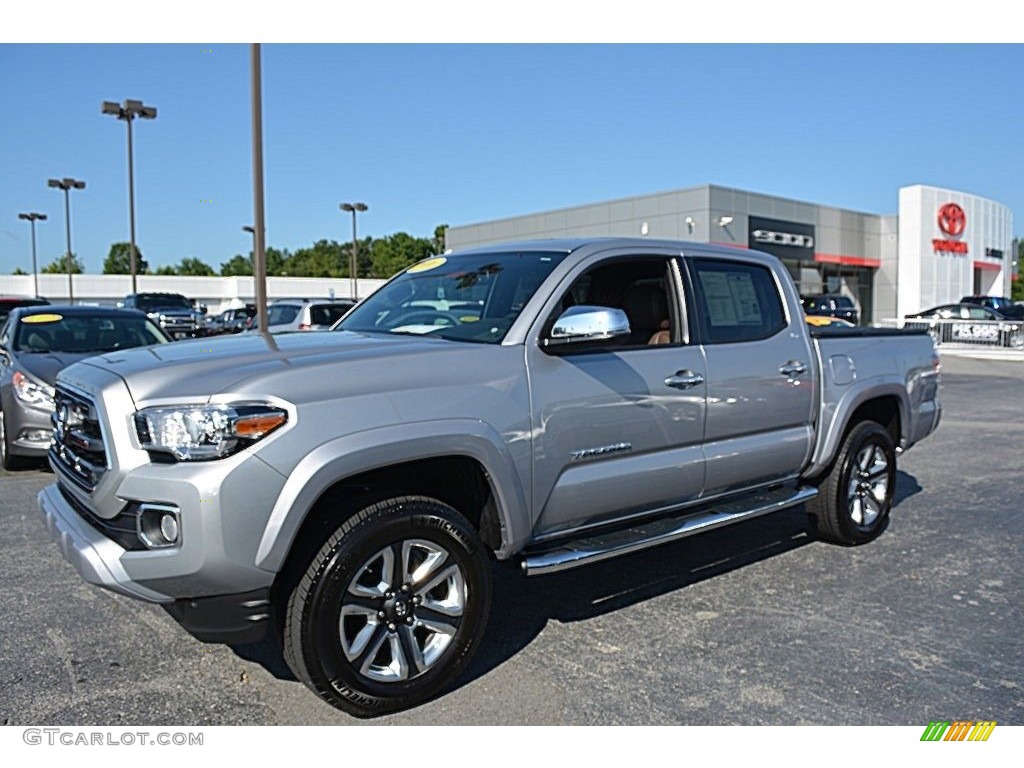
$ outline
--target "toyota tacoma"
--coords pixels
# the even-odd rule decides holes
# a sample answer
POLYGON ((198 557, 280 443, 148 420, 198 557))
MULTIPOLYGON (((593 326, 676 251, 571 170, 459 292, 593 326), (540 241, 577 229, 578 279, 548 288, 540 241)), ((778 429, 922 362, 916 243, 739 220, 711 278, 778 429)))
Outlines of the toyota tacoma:
POLYGON ((408 707, 440 692, 463 671, 483 636, 491 599, 492 561, 510 561, 532 576, 579 567, 803 504, 818 538, 845 546, 866 543, 884 531, 894 499, 897 456, 931 433, 940 422, 939 361, 928 334, 866 328, 814 329, 805 324, 797 291, 781 261, 758 251, 648 239, 579 239, 487 246, 431 258, 405 269, 324 334, 254 335, 221 340, 214 349, 200 341, 107 353, 70 366, 58 376, 51 461, 57 480, 38 495, 42 517, 63 554, 87 582, 160 605, 201 640, 238 643, 277 634, 290 669, 317 695, 350 714, 370 716, 408 707))

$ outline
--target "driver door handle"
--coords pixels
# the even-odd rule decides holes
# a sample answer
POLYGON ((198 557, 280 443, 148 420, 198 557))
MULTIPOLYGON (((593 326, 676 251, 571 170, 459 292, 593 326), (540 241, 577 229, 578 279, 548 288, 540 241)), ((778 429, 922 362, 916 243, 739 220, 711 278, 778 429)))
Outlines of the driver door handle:
POLYGON ((687 389, 698 386, 704 383, 704 378, 701 374, 693 372, 689 370, 680 370, 673 375, 666 378, 664 382, 666 386, 678 389, 687 389))
POLYGON ((791 360, 780 367, 779 371, 783 375, 792 377, 801 375, 807 372, 807 366, 802 362, 795 360, 791 360))

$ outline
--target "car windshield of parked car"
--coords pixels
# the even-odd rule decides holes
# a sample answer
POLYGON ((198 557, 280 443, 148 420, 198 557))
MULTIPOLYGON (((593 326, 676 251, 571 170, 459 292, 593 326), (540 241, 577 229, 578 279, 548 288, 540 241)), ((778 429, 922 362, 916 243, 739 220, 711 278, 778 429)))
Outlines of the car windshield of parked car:
POLYGON ((181 295, 169 294, 139 294, 137 302, 138 308, 148 311, 155 309, 183 309, 192 310, 193 306, 187 298, 181 295))
POLYGON ((14 351, 33 353, 59 352, 72 353, 101 352, 168 342, 166 336, 147 319, 141 316, 84 315, 63 315, 58 312, 23 316, 18 324, 13 346, 14 351))
POLYGON ((565 253, 533 251, 477 254, 432 258, 414 265, 366 299, 332 329, 357 332, 429 335, 451 340, 485 343, 500 343, 523 308, 550 273, 566 257, 565 253))

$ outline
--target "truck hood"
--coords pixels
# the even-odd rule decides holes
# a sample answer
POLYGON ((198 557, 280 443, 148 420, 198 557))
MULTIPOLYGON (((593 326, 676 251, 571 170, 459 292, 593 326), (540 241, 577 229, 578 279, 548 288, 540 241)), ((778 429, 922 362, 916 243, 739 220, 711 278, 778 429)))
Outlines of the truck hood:
MULTIPOLYGON (((297 381, 317 376, 319 368, 347 370, 350 365, 365 360, 398 357, 406 359, 411 355, 461 350, 466 344, 421 336, 365 334, 327 331, 275 335, 251 333, 238 336, 191 340, 107 353, 80 363, 114 372, 124 380, 137 404, 158 400, 188 402, 204 401, 215 395, 250 388, 260 377, 275 377, 286 372, 297 381)), ((289 392, 266 392, 287 399, 289 392)))

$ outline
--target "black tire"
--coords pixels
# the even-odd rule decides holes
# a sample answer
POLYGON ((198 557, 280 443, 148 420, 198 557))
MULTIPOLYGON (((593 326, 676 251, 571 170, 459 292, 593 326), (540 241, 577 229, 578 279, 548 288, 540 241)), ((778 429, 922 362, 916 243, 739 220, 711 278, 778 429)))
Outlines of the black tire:
POLYGON ((342 523, 315 554, 291 594, 284 614, 283 654, 293 673, 325 701, 357 717, 371 717, 407 708, 432 696, 455 679, 469 662, 483 635, 490 609, 491 576, 489 555, 471 524, 453 508, 428 497, 404 496, 387 498, 366 506, 342 523))
POLYGON ((27 461, 22 457, 12 455, 10 448, 3 411, 0 409, 0 465, 5 470, 14 470, 23 468, 27 465, 27 461))
POLYGON ((887 525, 895 488, 896 455, 892 437, 886 429, 876 422, 866 421, 856 425, 848 432, 835 462, 819 486, 819 495, 805 506, 821 540, 848 546, 862 544, 877 538, 887 525))

